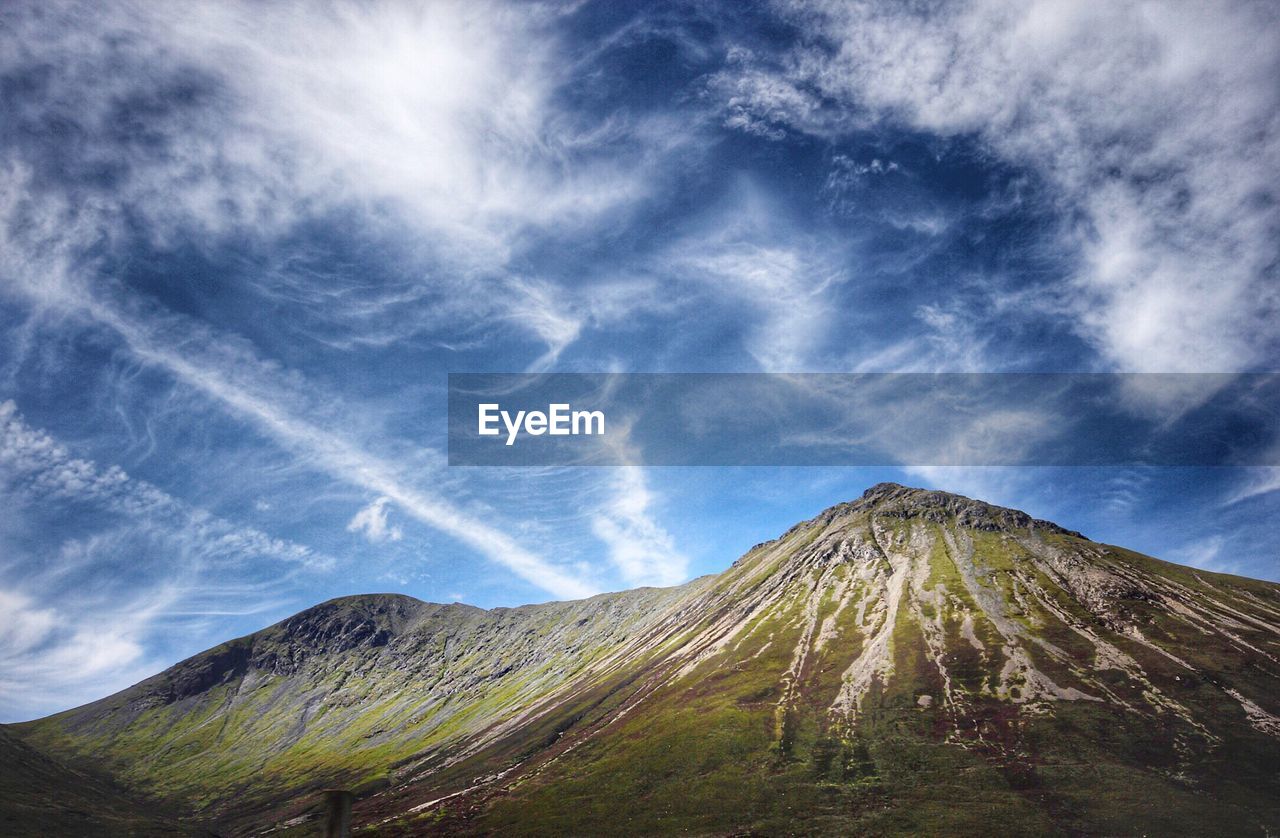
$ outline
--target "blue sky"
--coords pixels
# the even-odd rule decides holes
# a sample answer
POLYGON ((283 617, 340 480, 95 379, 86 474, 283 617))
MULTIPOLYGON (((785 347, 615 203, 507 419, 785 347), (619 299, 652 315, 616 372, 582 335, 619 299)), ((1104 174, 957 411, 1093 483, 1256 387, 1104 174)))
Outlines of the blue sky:
POLYGON ((747 548, 885 478, 957 491, 1025 509, 1101 539, 1202 567, 1278 580, 1280 475, 1269 469, 777 468, 462 469, 445 466, 445 388, 447 372, 893 371, 1275 372, 1279 353, 1280 136, 1280 30, 1272 3, 881 2, 679 3, 82 3, 17 1, 0 11, 0 585, 0 721, 27 718, 97 698, 226 638, 254 630, 327 597, 396 590, 430 600, 501 606, 686 579, 722 569, 747 548))

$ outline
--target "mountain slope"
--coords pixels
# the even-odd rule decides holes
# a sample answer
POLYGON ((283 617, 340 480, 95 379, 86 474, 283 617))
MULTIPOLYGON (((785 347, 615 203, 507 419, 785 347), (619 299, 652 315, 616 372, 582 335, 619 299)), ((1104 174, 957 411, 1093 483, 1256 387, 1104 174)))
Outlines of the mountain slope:
POLYGON ((93 759, 135 790, 186 803, 230 833, 251 832, 276 824, 308 825, 310 791, 335 783, 358 789, 357 820, 376 832, 691 833, 982 832, 996 822, 1009 833, 1266 833, 1280 830, 1280 586, 1184 568, 1091 541, 1058 526, 960 496, 883 484, 750 551, 724 573, 672 589, 631 591, 582 601, 488 611, 382 595, 335 600, 191 659, 118 695, 20 728, 23 737, 70 760, 93 759))
POLYGON ((161 809, 139 803, 103 779, 73 769, 22 741, 6 728, 0 728, 0 834, 9 835, 90 835, 181 836, 206 834, 201 830, 185 826, 161 809))
POLYGON ((43 747, 74 760, 90 760, 130 786, 160 798, 186 801, 199 814, 219 819, 228 803, 250 826, 264 816, 258 812, 336 784, 366 791, 451 756, 456 751, 518 721, 523 710, 615 652, 635 625, 644 626, 683 590, 640 590, 583 601, 487 611, 463 605, 438 606, 395 594, 348 597, 318 605, 260 632, 225 643, 104 700, 18 728, 43 747))

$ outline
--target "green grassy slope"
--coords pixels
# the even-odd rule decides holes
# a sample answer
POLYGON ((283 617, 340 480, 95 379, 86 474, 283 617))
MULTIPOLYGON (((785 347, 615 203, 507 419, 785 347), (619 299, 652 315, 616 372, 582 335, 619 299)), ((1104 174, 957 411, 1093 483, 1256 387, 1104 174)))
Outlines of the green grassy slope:
POLYGON ((0 728, 0 834, 15 836, 133 835, 138 836, 196 836, 209 834, 197 825, 180 821, 173 813, 141 803, 107 780, 72 768, 19 739, 7 725, 0 728))
POLYGON ((1009 834, 1267 834, 1280 825, 1280 586, 1183 568, 1093 542, 1046 522, 960 497, 883 484, 754 549, 723 574, 671 589, 645 589, 569 603, 489 611, 382 595, 335 600, 206 653, 118 695, 22 728, 23 737, 70 760, 91 760, 138 792, 181 803, 233 834, 281 825, 277 834, 308 834, 316 788, 338 783, 358 790, 357 821, 367 833, 634 834, 975 834, 998 827, 1009 834))
POLYGON ((484 741, 487 735, 595 666, 637 629, 662 615, 672 591, 643 590, 578 602, 485 611, 464 605, 440 606, 394 595, 350 597, 321 604, 254 635, 225 643, 136 686, 90 705, 17 727, 28 740, 78 763, 95 765, 149 798, 181 801, 199 816, 256 822, 283 805, 281 817, 291 814, 290 803, 322 788, 337 785, 363 792, 381 787, 484 741))
POLYGON ((1280 741, 1276 737, 1280 596, 1276 585, 1186 569, 1095 543, 1055 527, 916 493, 893 497, 837 509, 744 559, 702 598, 709 605, 718 589, 733 592, 734 620, 722 624, 709 653, 693 644, 645 670, 657 685, 627 712, 571 727, 541 759, 531 757, 509 778, 396 819, 374 798, 363 804, 373 833, 596 834, 606 826, 612 834, 986 834, 996 825, 1007 834, 1266 834, 1280 828, 1280 741))

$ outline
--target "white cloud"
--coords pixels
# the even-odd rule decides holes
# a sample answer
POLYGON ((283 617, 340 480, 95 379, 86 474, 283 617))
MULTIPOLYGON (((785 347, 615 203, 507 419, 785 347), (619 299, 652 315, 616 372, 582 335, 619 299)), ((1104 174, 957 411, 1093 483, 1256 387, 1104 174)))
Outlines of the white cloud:
MULTIPOLYGON (((985 351, 989 336, 981 327, 981 320, 970 311, 959 305, 925 304, 917 308, 916 317, 926 328, 920 337, 907 340, 913 345, 916 366, 921 370, 942 368, 954 372, 982 370, 988 362, 985 351)), ((894 371, 903 371, 903 367, 896 367, 894 371)))
POLYGON ((551 283, 525 279, 507 278, 505 290, 512 302, 509 312, 505 316, 542 340, 547 347, 546 351, 529 365, 528 372, 545 372, 553 366, 563 350, 578 338, 584 326, 584 319, 577 310, 579 306, 567 299, 569 295, 551 283))
POLYGON ((820 361, 836 307, 832 292, 848 278, 840 263, 842 248, 821 237, 788 230, 780 213, 756 187, 742 183, 733 198, 733 209, 717 213, 662 255, 661 271, 682 280, 701 283, 719 311, 733 311, 735 305, 744 306, 743 320, 750 325, 745 348, 762 370, 768 372, 811 371, 820 361))
MULTIPOLYGON (((564 11, 546 5, 479 2, 334 2, 321 8, 231 1, 182 8, 146 3, 115 5, 57 2, 13 9, 0 33, 9 48, 0 53, 0 70, 25 74, 43 66, 41 94, 15 103, 14 114, 39 133, 50 120, 72 126, 83 140, 68 157, 85 175, 68 187, 83 208, 116 222, 126 213, 161 245, 194 230, 206 247, 228 232, 276 238, 303 220, 353 214, 357 224, 402 248, 403 276, 378 287, 292 255, 256 279, 263 294, 304 305, 328 330, 316 338, 339 344, 384 343, 435 328, 507 323, 548 347, 534 367, 545 368, 579 335, 583 320, 569 299, 541 281, 509 270, 512 256, 534 230, 563 235, 590 229, 650 196, 657 169, 689 140, 691 129, 666 116, 642 117, 613 112, 591 117, 564 108, 557 98, 575 80, 554 26, 564 11), (102 170, 113 172, 109 189, 93 189, 102 170)), ((39 167, 45 147, 25 148, 26 163, 39 167)), ((113 222, 104 231, 109 241, 122 233, 113 222)))
POLYGON ((1216 572, 1229 572, 1235 565, 1224 560, 1222 555, 1226 540, 1220 534, 1196 540, 1181 547, 1167 551, 1169 559, 1178 563, 1216 572))
POLYGON ((477 550, 534 585, 561 597, 584 597, 596 592, 594 586, 566 573, 522 547, 502 531, 468 515, 448 501, 417 488, 401 478, 396 467, 340 434, 291 413, 287 407, 268 395, 269 381, 255 380, 253 365, 229 369, 193 363, 193 346, 185 345, 181 351, 165 345, 147 326, 105 306, 94 305, 91 316, 114 330, 140 360, 164 370, 180 381, 222 404, 232 413, 251 422, 303 458, 310 465, 388 499, 413 517, 477 550))
MULTIPOLYGON (((596 585, 566 572, 517 544, 510 536, 433 493, 419 489, 389 460, 371 453, 359 441, 333 429, 359 425, 334 412, 343 410, 339 400, 325 399, 296 373, 260 358, 251 346, 237 337, 217 334, 193 320, 144 306, 140 301, 127 297, 118 302, 84 281, 83 246, 103 230, 115 230, 114 221, 80 207, 73 213, 48 194, 38 203, 22 197, 23 189, 0 191, 0 233, 11 257, 0 269, 7 290, 48 316, 89 324, 114 334, 136 361, 161 371, 261 430, 298 457, 303 464, 388 499, 409 515, 473 548, 528 582, 559 597, 583 597, 598 592, 596 585)), ((11 169, 8 182, 22 187, 29 175, 11 169)))
POLYGON ((0 543, 0 698, 0 718, 9 721, 36 716, 88 701, 125 687, 162 668, 165 661, 193 652, 213 630, 205 618, 276 613, 291 602, 280 594, 302 570, 331 569, 334 560, 305 546, 236 524, 189 505, 115 467, 104 469, 87 460, 74 457, 48 434, 25 425, 11 402, 0 403, 0 502, 23 511, 33 509, 40 518, 67 514, 77 530, 96 526, 91 533, 33 553, 30 544, 0 543), (165 625, 179 629, 165 634, 165 625))
POLYGON ((334 559, 307 546, 234 523, 185 502, 113 465, 104 467, 75 454, 49 434, 26 424, 12 401, 0 402, 0 500, 21 520, 29 509, 37 516, 68 515, 77 530, 97 526, 94 531, 32 555, 30 545, 0 544, 0 718, 10 721, 62 709, 124 687, 162 668, 156 649, 162 621, 179 619, 182 654, 194 651, 190 643, 206 635, 200 618, 276 612, 287 603, 278 590, 300 571, 331 569, 334 559), (236 585, 227 579, 243 575, 246 581, 236 585))
POLYGON ((904 472, 921 481, 924 486, 967 496, 993 504, 1022 509, 1035 514, 1034 510, 1028 510, 1029 501, 1034 497, 1043 479, 1043 475, 1022 467, 978 466, 929 466, 904 467, 904 472))
POLYGON ((761 64, 761 57, 749 50, 736 47, 730 49, 727 59, 729 69, 712 77, 709 81, 710 93, 721 101, 724 112, 723 124, 729 128, 741 130, 771 140, 782 140, 787 136, 786 125, 818 134, 833 130, 832 113, 826 109, 816 91, 798 83, 780 67, 761 64))
MULTIPOLYGON (((889 2, 818 2, 785 3, 786 11, 811 37, 832 47, 800 49, 774 68, 750 64, 725 109, 766 123, 829 134, 885 120, 944 135, 973 134, 1007 161, 1034 169, 1052 190, 1066 219, 1062 242, 1080 258, 1070 284, 1051 305, 1074 315, 1078 329, 1113 367, 1133 371, 1229 371, 1266 365, 1280 338, 1280 302, 1274 277, 1280 215, 1272 174, 1280 168, 1280 43, 1270 6, 1236 2, 1188 3, 979 0, 926 7, 889 2), (812 103, 828 101, 845 119, 835 121, 812 103)), ((732 70, 712 88, 732 82, 732 70)))
POLYGON ((16 14, 7 32, 16 47, 2 63, 11 70, 50 65, 47 95, 23 103, 25 119, 62 118, 84 129, 76 163, 108 165, 117 175, 111 189, 87 196, 62 195, 39 176, 39 149, 28 160, 17 154, 3 174, 6 289, 43 315, 114 332, 136 360, 163 372, 266 433, 309 467, 360 487, 557 596, 587 596, 599 588, 526 550, 498 528, 414 484, 390 458, 373 454, 362 439, 330 428, 362 427, 334 414, 346 409, 317 396, 299 377, 260 357, 247 342, 139 303, 107 280, 94 279, 89 249, 123 239, 124 209, 161 243, 183 230, 195 230, 206 243, 237 229, 270 238, 305 218, 355 207, 363 223, 406 229, 439 269, 427 272, 416 284, 370 294, 325 271, 282 269, 261 278, 262 291, 349 320, 353 332, 327 341, 381 343, 437 326, 509 323, 547 346, 532 368, 545 369, 593 320, 624 317, 631 301, 647 296, 619 283, 575 299, 554 284, 508 271, 512 248, 534 227, 566 233, 595 223, 647 195, 655 162, 681 145, 688 130, 612 116, 586 123, 554 104, 559 88, 567 82, 547 8, 464 3, 331 5, 322 13, 305 13, 298 7, 231 2, 182 11, 142 3, 129 9, 57 3, 47 15, 16 14), (112 133, 120 102, 156 103, 143 122, 153 146, 139 147, 112 133), (416 305, 406 327, 388 314, 416 305), (185 104, 171 87, 185 84, 194 91, 185 104))
POLYGON ((6 656, 16 653, 25 653, 37 647, 49 637, 58 625, 58 615, 52 608, 39 608, 29 599, 13 592, 0 591, 0 613, 4 613, 6 618, 0 629, 0 649, 5 650, 6 656))
POLYGON ((1224 504, 1229 505, 1253 498, 1269 494, 1280 490, 1280 467, 1258 467, 1245 470, 1244 478, 1236 489, 1229 494, 1224 504))
POLYGON ((133 478, 116 465, 102 469, 93 462, 75 457, 49 434, 27 425, 18 413, 14 401, 0 402, 0 487, 42 502, 61 500, 92 504, 150 526, 166 525, 209 559, 237 561, 250 557, 273 559, 325 570, 333 566, 333 558, 312 551, 308 546, 270 536, 254 528, 240 526, 182 502, 146 481, 133 478))
POLYGON ((375 500, 357 512, 347 526, 347 532, 361 533, 372 543, 381 543, 387 541, 401 541, 403 533, 400 527, 395 525, 388 526, 387 519, 387 507, 390 502, 390 498, 384 496, 375 500))
POLYGON ((112 611, 55 608, 39 605, 35 599, 16 590, 0 590, 0 686, 0 713, 6 721, 16 721, 55 709, 98 698, 104 689, 121 689, 155 671, 150 661, 145 660, 142 640, 161 601, 119 602, 112 611))
POLYGON ((931 392, 923 393, 901 376, 813 377, 803 375, 787 377, 788 390, 766 388, 752 400, 752 408, 760 417, 772 413, 771 426, 787 427, 786 418, 820 407, 823 418, 821 425, 810 416, 778 436, 783 445, 831 452, 838 457, 862 451, 895 462, 965 469, 991 463, 1024 463, 1038 447, 1061 434, 1052 398, 1022 398, 1015 402, 993 390, 974 387, 961 378, 948 387, 940 380, 931 392))
MULTIPOLYGON (((307 202, 388 201, 423 228, 440 232, 467 264, 483 258, 500 260, 522 224, 564 224, 589 218, 643 192, 644 178, 620 156, 589 154, 619 136, 593 124, 578 124, 552 103, 563 73, 550 8, 481 2, 333 3, 321 8, 230 1, 178 9, 146 3, 107 7, 98 4, 54 3, 37 15, 15 13, 8 25, 23 43, 9 55, 16 68, 56 64, 48 110, 62 109, 90 130, 89 155, 120 154, 110 123, 126 96, 160 105, 145 126, 168 153, 125 149, 133 180, 123 184, 129 206, 146 211, 174 211, 216 230, 226 224, 292 220, 289 208, 316 209, 307 202), (185 108, 159 99, 167 93, 179 98, 184 81, 194 101, 185 108), (187 190, 157 191, 185 179, 187 190)), ((156 215, 155 227, 169 230, 172 221, 156 215)))
POLYGON ((607 546, 609 558, 629 585, 675 585, 687 579, 688 559, 677 550, 673 537, 653 518, 652 511, 656 499, 648 484, 643 466, 619 466, 613 468, 606 490, 612 494, 609 500, 597 509, 591 519, 592 532, 607 546))

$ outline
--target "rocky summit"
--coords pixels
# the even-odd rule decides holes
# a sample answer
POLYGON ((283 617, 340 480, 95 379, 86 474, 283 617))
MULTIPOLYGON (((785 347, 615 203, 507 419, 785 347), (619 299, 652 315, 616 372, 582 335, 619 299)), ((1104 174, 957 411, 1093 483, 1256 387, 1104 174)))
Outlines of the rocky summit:
MULTIPOLYGON (((42 720, 4 728, 0 744, 40 769, 51 800, 73 784, 87 800, 74 815, 88 834, 139 834, 147 823, 166 833, 312 835, 319 827, 318 791, 337 786, 355 792, 355 827, 367 834, 872 834, 1280 834, 1280 585, 1186 568, 1099 543, 1058 525, 957 495, 882 484, 751 550, 724 572, 669 589, 643 589, 512 609, 430 604, 400 595, 368 595, 328 601, 252 635, 218 646, 116 695, 42 720)), ((51 810, 7 767, 0 823, 17 834, 59 831, 69 813, 51 810)))

